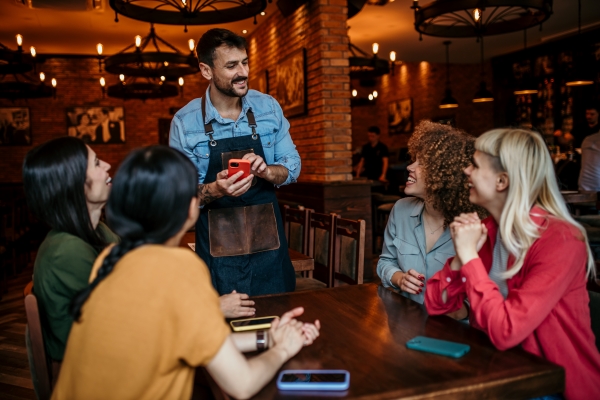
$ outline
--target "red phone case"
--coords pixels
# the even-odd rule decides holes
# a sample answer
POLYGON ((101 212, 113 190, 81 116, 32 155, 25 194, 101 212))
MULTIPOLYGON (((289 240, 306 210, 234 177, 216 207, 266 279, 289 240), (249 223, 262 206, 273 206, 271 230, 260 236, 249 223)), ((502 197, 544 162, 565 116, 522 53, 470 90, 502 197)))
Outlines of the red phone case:
POLYGON ((236 182, 247 177, 250 173, 250 163, 248 160, 240 159, 230 159, 228 167, 228 176, 230 177, 236 174, 237 172, 242 171, 243 175, 235 181, 236 182))

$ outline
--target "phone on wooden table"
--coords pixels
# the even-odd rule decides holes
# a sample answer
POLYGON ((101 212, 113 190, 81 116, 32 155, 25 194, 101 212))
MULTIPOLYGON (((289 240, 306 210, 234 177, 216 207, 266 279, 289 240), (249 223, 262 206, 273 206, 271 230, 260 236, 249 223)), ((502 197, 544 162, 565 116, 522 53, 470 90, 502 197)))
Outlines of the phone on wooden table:
POLYGON ((243 159, 230 159, 228 165, 228 177, 234 176, 237 172, 242 171, 243 175, 236 180, 236 182, 249 176, 250 174, 250 170, 251 166, 250 161, 243 159))
POLYGON ((273 321, 280 317, 274 316, 269 316, 267 317, 262 317, 245 319, 233 320, 230 323, 231 328, 236 332, 255 330, 265 329, 269 329, 273 321))
POLYGON ((418 336, 406 342, 406 346, 410 349, 446 356, 456 358, 460 358, 470 351, 470 346, 465 344, 441 340, 422 336, 418 336))
POLYGON ((279 375, 277 381, 277 387, 281 390, 293 390, 308 391, 312 390, 319 391, 327 391, 344 390, 348 389, 350 380, 350 375, 348 371, 344 370, 283 370, 279 375))

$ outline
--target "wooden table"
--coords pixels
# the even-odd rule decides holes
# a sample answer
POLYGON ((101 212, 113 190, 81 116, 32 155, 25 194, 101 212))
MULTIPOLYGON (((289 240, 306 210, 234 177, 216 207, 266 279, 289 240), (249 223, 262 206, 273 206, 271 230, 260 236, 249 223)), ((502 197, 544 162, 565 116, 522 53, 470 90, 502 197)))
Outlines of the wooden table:
POLYGON ((308 271, 308 277, 312 278, 314 267, 314 259, 304 254, 290 248, 288 248, 288 253, 295 271, 298 272, 308 271))
MULTIPOLYGON (((269 296, 255 297, 257 316, 278 315, 297 306, 303 306, 306 312, 300 319, 308 322, 319 318, 322 324, 321 335, 312 346, 306 348, 284 365, 282 369, 346 369, 351 373, 350 390, 337 395, 350 398, 389 399, 395 398, 432 399, 530 398, 564 391, 564 369, 517 348, 502 352, 495 349, 484 333, 447 317, 429 317, 422 306, 382 287, 371 284, 361 285, 269 296), (407 349, 405 343, 416 335, 421 335, 470 344, 471 351, 459 360, 407 349)), ((254 398, 259 399, 314 399, 325 397, 326 393, 296 394, 279 392, 274 379, 254 398)))

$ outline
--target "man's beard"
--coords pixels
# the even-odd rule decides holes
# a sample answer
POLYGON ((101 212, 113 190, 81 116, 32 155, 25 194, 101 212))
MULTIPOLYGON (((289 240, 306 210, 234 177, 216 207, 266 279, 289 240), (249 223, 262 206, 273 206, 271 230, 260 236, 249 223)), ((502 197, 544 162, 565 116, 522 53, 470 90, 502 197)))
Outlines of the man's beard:
POLYGON ((239 98, 245 96, 249 89, 247 85, 243 94, 238 94, 233 86, 236 82, 246 80, 247 83, 247 77, 238 77, 233 79, 229 85, 220 84, 222 83, 218 79, 214 79, 213 82, 216 89, 223 94, 230 97, 234 97, 239 98))

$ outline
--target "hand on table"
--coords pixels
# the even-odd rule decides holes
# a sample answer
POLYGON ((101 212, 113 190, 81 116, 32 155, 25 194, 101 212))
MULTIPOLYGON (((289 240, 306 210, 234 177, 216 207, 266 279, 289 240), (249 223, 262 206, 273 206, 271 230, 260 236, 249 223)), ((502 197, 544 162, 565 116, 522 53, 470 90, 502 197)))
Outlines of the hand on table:
POLYGON ((255 315, 255 309, 251 306, 254 306, 254 301, 250 300, 248 294, 238 293, 234 290, 229 294, 223 295, 219 297, 221 310, 226 318, 249 317, 255 315))
POLYGON ((399 289, 408 293, 415 294, 421 293, 424 286, 425 277, 414 269, 410 269, 407 273, 400 271, 395 273, 392 277, 392 281, 397 285, 399 289), (395 278, 394 276, 398 274, 400 275, 395 278))

